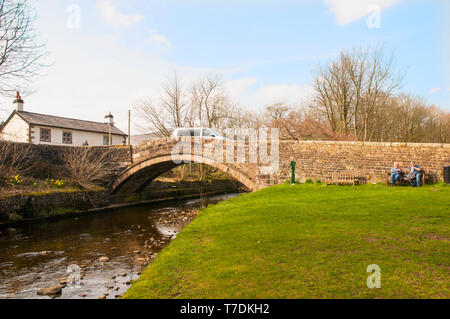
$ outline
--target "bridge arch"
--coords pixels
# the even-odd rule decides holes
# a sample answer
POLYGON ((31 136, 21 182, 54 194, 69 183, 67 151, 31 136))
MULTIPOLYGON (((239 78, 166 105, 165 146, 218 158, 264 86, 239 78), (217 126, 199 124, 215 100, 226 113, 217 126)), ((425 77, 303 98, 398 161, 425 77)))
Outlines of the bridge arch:
POLYGON ((174 168, 188 163, 205 164, 220 170, 225 173, 228 174, 252 191, 258 190, 257 184, 254 182, 246 175, 236 168, 226 163, 219 163, 210 158, 196 155, 186 154, 179 154, 177 155, 161 155, 149 158, 133 165, 120 174, 112 185, 112 193, 133 193, 142 191, 150 183, 156 178, 166 172, 174 168))

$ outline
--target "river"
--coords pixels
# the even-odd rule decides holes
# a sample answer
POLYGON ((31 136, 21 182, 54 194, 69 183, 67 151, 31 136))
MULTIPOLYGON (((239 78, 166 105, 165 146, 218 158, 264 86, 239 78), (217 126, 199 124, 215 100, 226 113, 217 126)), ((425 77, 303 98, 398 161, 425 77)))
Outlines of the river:
MULTIPOLYGON (((173 203, 162 203, 149 206, 122 208, 94 215, 88 215, 22 226, 15 229, 11 228, 0 233, 0 299, 15 298, 21 299, 50 298, 36 294, 39 290, 58 285, 64 286, 61 293, 55 298, 76 299, 91 298, 112 299, 121 297, 130 286, 131 282, 139 277, 140 273, 181 230, 194 219, 198 212, 200 200, 190 200, 173 203)), ((209 198, 207 203, 216 203, 240 194, 228 194, 209 198)))

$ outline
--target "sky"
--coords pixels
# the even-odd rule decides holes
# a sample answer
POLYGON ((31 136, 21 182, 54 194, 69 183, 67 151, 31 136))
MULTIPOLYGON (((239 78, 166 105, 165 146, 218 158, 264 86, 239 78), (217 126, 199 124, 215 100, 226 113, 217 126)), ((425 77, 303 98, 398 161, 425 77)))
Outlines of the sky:
MULTIPOLYGON (((41 75, 32 84, 35 93, 23 97, 27 111, 103 122, 105 114, 112 112, 119 128, 126 132, 128 111, 138 100, 157 97, 161 82, 177 70, 186 89, 197 78, 213 73, 222 75, 226 91, 236 103, 250 110, 257 110, 278 101, 294 104, 300 103, 312 93, 312 71, 320 64, 326 64, 342 50, 354 48, 383 46, 386 53, 394 55, 396 69, 407 72, 401 91, 423 96, 428 102, 450 111, 450 0, 276 0, 139 0, 31 0, 37 12, 36 32, 39 38, 47 43, 49 65, 40 71, 41 75)), ((0 108, 4 109, 0 119, 13 110, 12 97, 0 101, 0 108)), ((132 112, 132 134, 143 133, 135 124, 140 123, 136 112, 132 112)))

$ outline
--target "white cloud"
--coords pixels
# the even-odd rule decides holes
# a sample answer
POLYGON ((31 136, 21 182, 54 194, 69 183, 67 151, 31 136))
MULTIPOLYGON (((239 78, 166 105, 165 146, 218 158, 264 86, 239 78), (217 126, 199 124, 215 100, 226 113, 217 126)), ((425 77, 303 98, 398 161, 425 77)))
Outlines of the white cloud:
POLYGON ((172 46, 171 43, 164 35, 155 33, 150 36, 150 40, 151 42, 155 42, 168 48, 172 46))
POLYGON ((341 25, 345 25, 361 19, 368 15, 373 7, 376 6, 383 10, 396 4, 401 0, 324 0, 329 7, 331 12, 335 15, 337 24, 341 25))
POLYGON ((111 0, 98 0, 97 5, 104 20, 109 24, 114 27, 123 28, 129 28, 140 21, 142 18, 142 16, 135 14, 131 15, 127 15, 122 13, 118 11, 117 7, 113 4, 111 0))
POLYGON ((437 93, 441 91, 442 89, 438 87, 434 88, 433 88, 428 91, 429 94, 432 95, 437 93))
POLYGON ((306 86, 304 87, 298 84, 277 84, 275 85, 261 86, 255 93, 254 96, 255 101, 261 105, 265 106, 270 104, 276 101, 280 101, 289 104, 300 104, 305 101, 312 91, 310 87, 306 86))
POLYGON ((225 85, 225 86, 230 95, 240 104, 251 110, 255 110, 260 109, 275 102, 282 102, 291 105, 298 105, 305 101, 312 93, 312 88, 308 86, 302 86, 296 83, 290 84, 258 85, 259 79, 252 77, 229 81, 225 85))
POLYGON ((239 97, 245 94, 246 91, 252 86, 258 82, 258 79, 255 77, 247 77, 249 78, 244 78, 235 80, 227 81, 225 84, 226 90, 232 94, 234 98, 239 97))
MULTIPOLYGON (((24 97, 26 110, 34 112, 95 121, 103 121, 106 114, 111 111, 119 128, 126 132, 127 126, 127 111, 140 99, 158 96, 161 83, 173 70, 177 70, 181 78, 186 85, 200 76, 213 70, 178 65, 159 57, 155 53, 136 49, 122 44, 117 35, 108 35, 100 36, 89 32, 83 33, 84 29, 75 33, 67 28, 55 28, 54 25, 64 25, 64 17, 59 17, 59 20, 47 18, 52 14, 43 15, 38 22, 40 29, 50 40, 47 45, 54 63, 51 67, 43 69, 45 76, 37 78, 33 85, 37 92, 24 97)), ((0 109, 6 108, 5 117, 13 109, 12 96, 1 100, 0 109)), ((139 121, 136 111, 132 111, 132 129, 135 135, 138 131, 136 125, 139 121)), ((4 114, 0 113, 0 121, 4 114)))
MULTIPOLYGON (((124 45, 117 34, 101 36, 82 28, 78 33, 66 28, 58 28, 54 26, 65 24, 64 16, 55 17, 50 11, 42 10, 43 13, 39 19, 39 27, 49 40, 48 48, 55 63, 44 71, 46 75, 37 79, 33 86, 36 90, 35 94, 24 97, 26 111, 97 121, 103 121, 106 114, 111 111, 119 128, 126 131, 127 127, 127 112, 135 102, 151 97, 158 97, 162 81, 174 70, 178 72, 184 88, 189 89, 191 83, 206 74, 213 73, 225 73, 225 78, 237 73, 241 70, 232 70, 228 72, 218 69, 195 67, 177 64, 157 56, 154 50, 140 50, 124 45)), ((291 104, 298 103, 307 95, 309 88, 295 83, 283 84, 264 84, 256 77, 242 78, 224 83, 227 90, 235 101, 251 110, 255 110, 277 101, 284 101, 291 104)), ((132 134, 138 133, 139 120, 136 112, 132 110, 132 134)), ((0 105, 0 109, 5 108, 9 112, 3 112, 6 117, 13 108, 11 96, 0 105)), ((150 30, 147 37, 159 33, 155 30, 150 30)))

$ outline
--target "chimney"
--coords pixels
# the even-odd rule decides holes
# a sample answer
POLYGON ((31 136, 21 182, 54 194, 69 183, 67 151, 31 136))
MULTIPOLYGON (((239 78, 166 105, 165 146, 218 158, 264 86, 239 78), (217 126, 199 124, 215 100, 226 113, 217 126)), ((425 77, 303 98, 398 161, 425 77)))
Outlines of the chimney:
POLYGON ((113 118, 114 118, 110 111, 110 113, 104 117, 107 119, 108 129, 109 130, 108 135, 108 146, 109 146, 113 145, 112 132, 112 126, 114 125, 113 118))
POLYGON ((24 111, 24 102, 21 97, 19 91, 17 91, 16 94, 16 98, 13 102, 14 105, 15 103, 15 107, 16 111, 24 111))
POLYGON ((109 114, 105 116, 105 119, 107 119, 107 124, 111 125, 111 126, 115 124, 113 120, 114 118, 112 114, 111 115, 111 111, 109 114))

